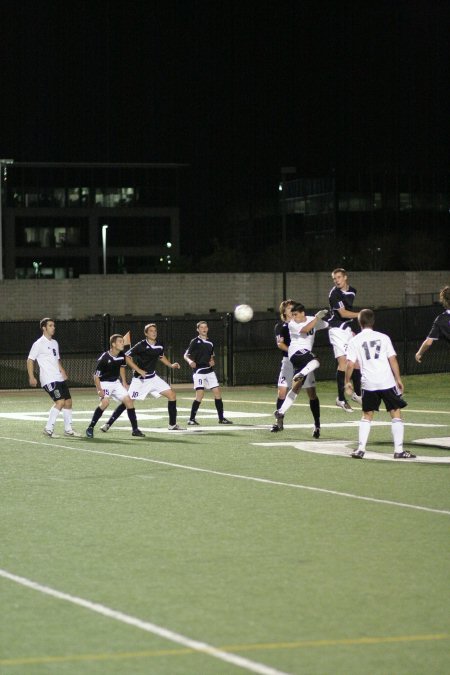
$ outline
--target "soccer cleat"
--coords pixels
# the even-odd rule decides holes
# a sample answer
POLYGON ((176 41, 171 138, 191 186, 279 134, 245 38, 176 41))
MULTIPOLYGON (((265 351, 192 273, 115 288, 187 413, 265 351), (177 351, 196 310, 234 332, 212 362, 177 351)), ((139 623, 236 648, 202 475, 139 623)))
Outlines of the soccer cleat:
POLYGON ((87 437, 89 438, 93 438, 94 436, 94 428, 90 426, 85 431, 87 437))
POLYGON ((199 426, 199 423, 194 419, 189 419, 188 423, 188 426, 199 426))
POLYGON ((320 428, 318 427, 316 427, 313 432, 312 436, 314 437, 312 438, 318 439, 320 436, 320 428))
POLYGON ((65 430, 64 432, 64 436, 73 437, 81 437, 81 434, 72 429, 70 430, 65 430))
POLYGON ((351 397, 351 400, 359 404, 360 405, 362 405, 362 396, 355 393, 353 393, 351 397))
POLYGON ((394 453, 394 459, 413 459, 417 457, 413 454, 409 451, 405 450, 401 452, 394 453))
POLYGON ((101 427, 101 431, 105 433, 107 433, 109 430, 111 425, 107 423, 106 423, 101 427))
POLYGON ((281 431, 281 430, 278 426, 277 424, 274 424, 271 429, 270 431, 273 433, 276 433, 281 431))
POLYGON ((275 417, 277 421, 277 425, 280 432, 281 431, 284 429, 284 414, 280 413, 279 409, 278 411, 277 409, 274 414, 275 417))
POLYGON ((233 423, 233 422, 225 418, 223 418, 217 422, 220 424, 227 425, 232 425, 233 423))
POLYGON ((145 437, 145 434, 138 428, 137 428, 132 431, 132 436, 137 437, 145 437))
POLYGON ((348 413, 352 413, 354 411, 346 400, 343 400, 343 401, 338 398, 336 400, 336 406, 337 406, 343 409, 344 411, 348 413))
POLYGON ((184 430, 177 424, 173 424, 175 425, 170 425, 168 426, 168 430, 184 430))
POLYGON ((360 449, 358 449, 351 453, 351 456, 352 458, 361 459, 364 457, 364 451, 360 449))
POLYGON ((59 435, 55 434, 53 431, 49 431, 49 430, 45 428, 43 431, 43 435, 50 438, 59 438, 59 435))

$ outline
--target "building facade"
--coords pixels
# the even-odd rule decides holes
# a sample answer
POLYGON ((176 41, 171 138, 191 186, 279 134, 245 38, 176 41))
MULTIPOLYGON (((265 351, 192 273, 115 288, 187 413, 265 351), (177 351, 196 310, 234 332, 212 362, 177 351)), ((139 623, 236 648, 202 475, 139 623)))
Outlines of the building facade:
POLYGON ((48 278, 78 278, 81 274, 116 273, 155 273, 169 270, 173 258, 179 255, 180 237, 180 174, 187 165, 179 164, 48 163, 14 162, 4 160, 1 167, 1 200, 0 223, 3 235, 3 275, 5 279, 48 278))

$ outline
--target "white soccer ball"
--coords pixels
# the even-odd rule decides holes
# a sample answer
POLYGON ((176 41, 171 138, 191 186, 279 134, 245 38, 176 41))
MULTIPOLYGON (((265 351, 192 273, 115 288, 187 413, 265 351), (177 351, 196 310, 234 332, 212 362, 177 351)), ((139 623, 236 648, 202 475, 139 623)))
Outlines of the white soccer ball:
POLYGON ((243 323, 247 322, 251 320, 253 316, 253 311, 252 307, 246 304, 241 304, 236 306, 234 310, 234 315, 237 321, 243 323))

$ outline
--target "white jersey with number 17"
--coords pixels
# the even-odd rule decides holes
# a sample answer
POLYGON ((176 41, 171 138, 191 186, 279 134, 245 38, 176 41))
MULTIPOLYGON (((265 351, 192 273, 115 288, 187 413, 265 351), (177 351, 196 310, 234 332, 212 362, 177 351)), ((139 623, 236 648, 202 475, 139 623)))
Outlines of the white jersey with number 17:
POLYGON ((391 341, 387 335, 369 328, 365 328, 349 341, 346 355, 348 360, 359 363, 361 371, 361 384, 363 389, 373 391, 389 389, 395 386, 396 384, 388 357, 397 356, 391 341))

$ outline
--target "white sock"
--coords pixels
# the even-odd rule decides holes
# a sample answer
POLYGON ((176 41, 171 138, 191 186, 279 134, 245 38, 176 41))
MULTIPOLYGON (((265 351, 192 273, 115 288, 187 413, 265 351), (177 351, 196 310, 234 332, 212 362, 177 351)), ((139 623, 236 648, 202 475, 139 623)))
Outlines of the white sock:
POLYGON ((290 390, 287 395, 285 400, 279 410, 280 413, 284 415, 287 411, 293 404, 297 398, 297 394, 291 390, 290 390))
POLYGON ((359 441, 358 450, 365 451, 368 438, 370 433, 371 427, 371 423, 368 419, 362 418, 359 424, 359 441))
POLYGON ((63 408, 64 423, 65 431, 71 431, 72 429, 72 409, 63 408))
POLYGON ((404 428, 403 422, 401 418, 393 418, 391 427, 392 435, 394 442, 394 453, 401 453, 403 450, 404 428))
POLYGON ((47 431, 53 431, 54 427, 54 426, 59 415, 60 411, 56 406, 53 406, 50 410, 46 426, 47 431))
POLYGON ((308 363, 305 367, 300 370, 300 374, 304 375, 305 376, 319 367, 320 365, 319 361, 316 359, 314 359, 308 363))

